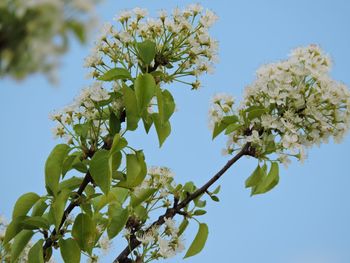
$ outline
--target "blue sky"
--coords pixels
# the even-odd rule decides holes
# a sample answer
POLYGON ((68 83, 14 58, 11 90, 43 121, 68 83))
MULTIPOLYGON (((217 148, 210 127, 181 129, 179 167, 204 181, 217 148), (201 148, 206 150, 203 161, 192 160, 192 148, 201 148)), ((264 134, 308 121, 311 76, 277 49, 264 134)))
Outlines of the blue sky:
MULTIPOLYGON (((144 149, 149 164, 170 166, 176 174, 177 183, 192 180, 200 186, 223 166, 227 159, 219 154, 226 139, 220 138, 212 142, 207 125, 207 114, 209 101, 212 95, 218 92, 228 92, 240 99, 245 86, 253 80, 255 71, 261 64, 286 58, 291 48, 312 43, 320 44, 332 57, 334 62, 332 73, 334 78, 350 85, 349 65, 350 61, 350 15, 350 2, 338 0, 250 1, 208 1, 199 2, 204 6, 215 11, 220 18, 212 31, 213 36, 220 41, 220 62, 217 66, 215 74, 203 78, 204 87, 198 91, 190 91, 188 87, 176 84, 170 87, 176 99, 178 110, 173 118, 173 132, 162 148, 158 149, 157 137, 153 131, 146 138, 144 132, 139 132, 129 137, 129 141, 144 149)), ((305 164, 294 163, 287 169, 280 169, 281 179, 277 188, 263 196, 250 197, 249 191, 244 188, 244 181, 256 166, 255 159, 245 159, 230 169, 221 181, 220 203, 209 202, 207 214, 200 219, 209 225, 209 237, 206 248, 197 256, 183 261, 194 263, 204 262, 279 263, 350 263, 350 205, 348 191, 350 183, 349 158, 350 139, 348 135, 342 144, 328 144, 311 150, 305 164)), ((82 66, 84 57, 88 54, 93 42, 87 47, 82 47, 74 42, 69 52, 63 59, 59 74, 61 81, 58 87, 53 87, 41 76, 33 76, 22 82, 5 79, 0 80, 1 151, 0 156, 1 177, 0 192, 0 212, 9 218, 15 201, 21 194, 32 191, 44 194, 43 168, 47 156, 56 143, 51 134, 52 123, 47 118, 49 112, 70 102, 82 87, 91 82, 83 76, 88 72, 82 66)), ((110 21, 119 10, 138 6, 148 8, 153 15, 161 8, 170 9, 187 5, 190 1, 135 1, 105 1, 97 9, 102 21, 110 21)), ((197 227, 194 223, 185 237, 187 245, 191 243, 197 227)), ((113 257, 104 257, 101 262, 110 262, 113 257)), ((177 257, 166 262, 179 262, 182 257, 177 257)), ((117 254, 119 246, 115 243, 113 252, 117 254)))

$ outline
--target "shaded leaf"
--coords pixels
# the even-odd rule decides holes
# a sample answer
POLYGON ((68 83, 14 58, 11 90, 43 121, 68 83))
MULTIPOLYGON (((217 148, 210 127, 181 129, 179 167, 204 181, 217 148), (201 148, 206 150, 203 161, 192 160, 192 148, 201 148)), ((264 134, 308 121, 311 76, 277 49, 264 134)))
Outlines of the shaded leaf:
POLYGON ((69 238, 65 240, 61 238, 59 241, 60 251, 63 259, 65 263, 78 263, 80 262, 81 254, 80 248, 78 244, 74 239, 70 238, 69 238))
POLYGON ((43 242, 45 242, 41 239, 40 238, 30 250, 28 254, 28 263, 44 263, 43 252, 43 242))
POLYGON ((107 228, 107 232, 109 239, 113 238, 120 233, 120 232, 124 227, 128 219, 129 215, 128 209, 124 209, 121 205, 117 203, 114 203, 109 205, 108 209, 108 213, 110 220, 109 224, 107 228))

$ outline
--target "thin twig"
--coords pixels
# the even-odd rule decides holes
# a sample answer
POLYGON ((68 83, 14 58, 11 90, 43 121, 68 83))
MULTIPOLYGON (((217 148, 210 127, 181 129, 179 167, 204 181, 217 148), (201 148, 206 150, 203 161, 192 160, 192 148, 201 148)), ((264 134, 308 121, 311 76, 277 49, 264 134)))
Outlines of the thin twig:
MULTIPOLYGON (((164 214, 162 215, 154 222, 151 225, 146 231, 146 232, 152 228, 164 224, 166 218, 173 218, 177 214, 181 214, 181 209, 185 208, 189 203, 207 191, 209 187, 215 183, 228 169, 244 155, 250 155, 252 150, 253 150, 248 142, 233 158, 229 160, 223 168, 219 171, 206 183, 200 188, 191 194, 187 196, 187 198, 173 207, 174 208, 168 208, 164 214)), ((129 243, 113 262, 114 263, 128 263, 131 261, 128 257, 132 251, 138 247, 142 242, 138 241, 135 235, 132 235, 130 238, 129 243)))

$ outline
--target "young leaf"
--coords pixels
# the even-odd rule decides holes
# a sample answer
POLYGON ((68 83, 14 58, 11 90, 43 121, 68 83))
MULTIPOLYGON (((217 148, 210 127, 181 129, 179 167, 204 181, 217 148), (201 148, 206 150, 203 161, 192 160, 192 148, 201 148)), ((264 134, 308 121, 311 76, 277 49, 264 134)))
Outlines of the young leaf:
POLYGON ((118 152, 127 146, 128 143, 126 139, 119 134, 115 134, 114 139, 113 137, 113 142, 110 151, 110 155, 112 155, 117 152, 118 152))
POLYGON ((169 91, 167 90, 162 91, 158 86, 157 89, 157 98, 158 110, 161 123, 164 123, 169 120, 172 114, 174 113, 175 109, 175 103, 173 97, 169 91))
POLYGON ((154 79, 152 75, 147 73, 148 74, 142 74, 138 75, 135 81, 134 88, 135 86, 135 94, 136 96, 139 115, 147 108, 152 98, 155 94, 156 88, 156 84, 154 79))
POLYGON ((127 69, 123 68, 114 68, 104 73, 105 74, 100 77, 99 76, 98 80, 107 81, 111 81, 121 79, 132 79, 132 77, 130 73, 127 69))
POLYGON ((188 219, 184 218, 179 227, 178 237, 179 236, 181 236, 184 232, 189 224, 189 223, 188 219))
POLYGON ((74 176, 70 178, 61 182, 59 185, 59 191, 61 191, 65 189, 71 190, 72 191, 80 186, 83 180, 84 179, 80 178, 74 176))
POLYGON ((143 180, 146 175, 147 171, 146 162, 145 164, 144 157, 142 151, 140 151, 135 154, 127 154, 126 157, 126 166, 127 170, 126 175, 126 181, 121 181, 118 185, 119 187, 123 187, 130 188, 135 187, 142 183, 143 180))
POLYGON ((49 224, 48 220, 43 217, 39 216, 33 216, 35 217, 30 217, 25 219, 22 221, 22 225, 23 229, 33 230, 36 229, 43 229, 48 230, 49 228, 49 224))
POLYGON ((237 123, 239 120, 239 119, 236 115, 233 115, 229 116, 224 116, 222 120, 222 122, 228 125, 231 124, 237 123))
POLYGON ((124 85, 122 89, 121 88, 123 95, 124 103, 126 110, 126 115, 127 129, 131 131, 136 130, 137 126, 138 126, 138 122, 140 118, 138 111, 137 101, 135 93, 132 89, 124 85))
POLYGON ((136 207, 146 200, 155 193, 157 189, 152 188, 149 188, 145 189, 141 189, 141 190, 136 193, 138 194, 132 194, 131 197, 130 205, 133 207, 136 207))
POLYGON ((194 211, 193 215, 195 216, 199 216, 203 215, 207 213, 205 210, 199 209, 195 211, 194 211))
POLYGON ((110 173, 109 170, 108 157, 109 159, 109 151, 102 149, 98 151, 97 151, 92 158, 90 164, 90 172, 93 179, 96 184, 100 187, 103 192, 107 194, 110 188, 112 178, 110 173))
POLYGON ((30 250, 28 254, 28 263, 44 263, 43 252, 43 242, 45 242, 41 239, 40 238, 30 250))
POLYGON ((263 178, 263 174, 259 165, 257 167, 251 175, 252 176, 248 177, 245 183, 245 187, 247 188, 249 187, 253 187, 257 185, 263 178))
POLYGON ((33 207, 32 211, 31 216, 42 216, 45 211, 46 210, 48 206, 44 200, 43 199, 39 199, 35 204, 33 207))
POLYGON ((27 217, 25 216, 21 216, 14 218, 8 226, 7 226, 4 239, 3 241, 4 243, 5 244, 12 240, 23 228, 22 227, 22 221, 27 217))
POLYGON ((59 241, 60 251, 63 259, 65 263, 78 263, 80 262, 81 252, 80 248, 76 241, 74 239, 70 238, 69 238, 65 240, 62 237, 59 241))
POLYGON ((213 131, 212 139, 213 139, 219 135, 219 134, 225 130, 228 125, 227 123, 221 122, 219 123, 215 123, 213 131))
POLYGON ((108 213, 110 220, 109 224, 107 228, 107 232, 109 239, 113 238, 120 233, 120 232, 124 227, 128 219, 129 215, 128 208, 124 209, 119 203, 115 202, 115 203, 109 205, 108 209, 108 213))
POLYGON ((155 58, 156 52, 156 45, 154 41, 150 40, 146 40, 144 41, 136 44, 137 50, 138 50, 138 54, 140 58, 145 65, 149 65, 153 60, 155 58))
POLYGON ((200 223, 199 226, 199 228, 196 236, 190 247, 186 253, 185 257, 183 258, 187 258, 195 255, 201 252, 201 251, 205 245, 208 235, 208 226, 204 223, 200 223))
POLYGON ((81 249, 81 250, 85 251, 90 254, 92 253, 92 249, 95 243, 96 231, 96 226, 94 222, 90 216, 86 214, 82 213, 80 213, 76 218, 73 225, 72 232, 72 236, 76 241, 81 249))
POLYGON ((25 216, 28 212, 33 206, 40 198, 40 196, 35 193, 31 192, 24 194, 20 197, 18 199, 15 204, 14 209, 12 215, 12 219, 13 219, 19 216, 25 216))
POLYGON ((267 109, 261 106, 253 106, 247 109, 246 110, 247 114, 248 114, 247 116, 249 120, 253 120, 253 119, 261 117, 261 115, 262 115, 267 112, 267 109))
POLYGON ((269 191, 277 185, 279 181, 279 170, 278 163, 276 162, 272 162, 270 170, 268 174, 266 176, 266 166, 261 169, 263 174, 264 174, 263 180, 255 187, 252 190, 252 195, 265 193, 269 191))
POLYGON ((240 126, 241 128, 241 125, 237 123, 232 123, 234 124, 231 124, 227 127, 225 131, 225 135, 227 135, 233 132, 239 128, 240 126))
POLYGON ((118 133, 120 132, 121 126, 121 122, 119 118, 117 117, 113 111, 111 111, 109 118, 109 131, 111 136, 113 136, 118 133))
POLYGON ((171 132, 171 126, 169 121, 167 121, 164 123, 161 122, 159 114, 155 113, 153 113, 152 116, 155 126, 158 137, 159 143, 159 147, 161 147, 164 142, 171 132))
POLYGON ((30 230, 22 230, 15 238, 11 246, 11 262, 16 262, 16 260, 20 255, 34 234, 34 232, 30 230))
POLYGON ((69 196, 71 190, 65 189, 62 191, 55 197, 51 207, 52 207, 53 217, 54 215, 55 225, 56 231, 58 231, 59 226, 61 222, 64 212, 67 200, 69 196))
POLYGON ((55 195, 57 194, 59 181, 62 170, 63 163, 70 149, 68 145, 64 144, 59 144, 52 150, 46 162, 45 167, 45 181, 47 189, 50 195, 51 194, 55 195))

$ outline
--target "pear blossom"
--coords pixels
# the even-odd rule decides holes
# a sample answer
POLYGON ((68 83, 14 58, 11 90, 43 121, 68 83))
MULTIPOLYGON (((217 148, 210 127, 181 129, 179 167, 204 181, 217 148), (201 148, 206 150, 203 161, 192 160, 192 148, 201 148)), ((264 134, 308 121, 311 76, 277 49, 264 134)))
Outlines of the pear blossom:
POLYGON ((255 81, 246 87, 244 98, 238 109, 234 109, 233 104, 229 105, 224 101, 223 97, 214 96, 209 114, 210 120, 210 127, 215 128, 226 118, 234 118, 234 122, 228 131, 228 143, 226 152, 232 153, 240 149, 248 141, 255 149, 254 155, 260 160, 268 160, 271 153, 277 153, 279 162, 287 166, 291 159, 287 156, 294 156, 303 162, 307 156, 306 149, 312 146, 327 142, 332 137, 337 142, 343 138, 350 126, 350 91, 344 84, 332 79, 329 74, 332 65, 331 60, 317 45, 310 45, 306 47, 295 48, 287 60, 264 65, 257 70, 257 76, 255 81))

